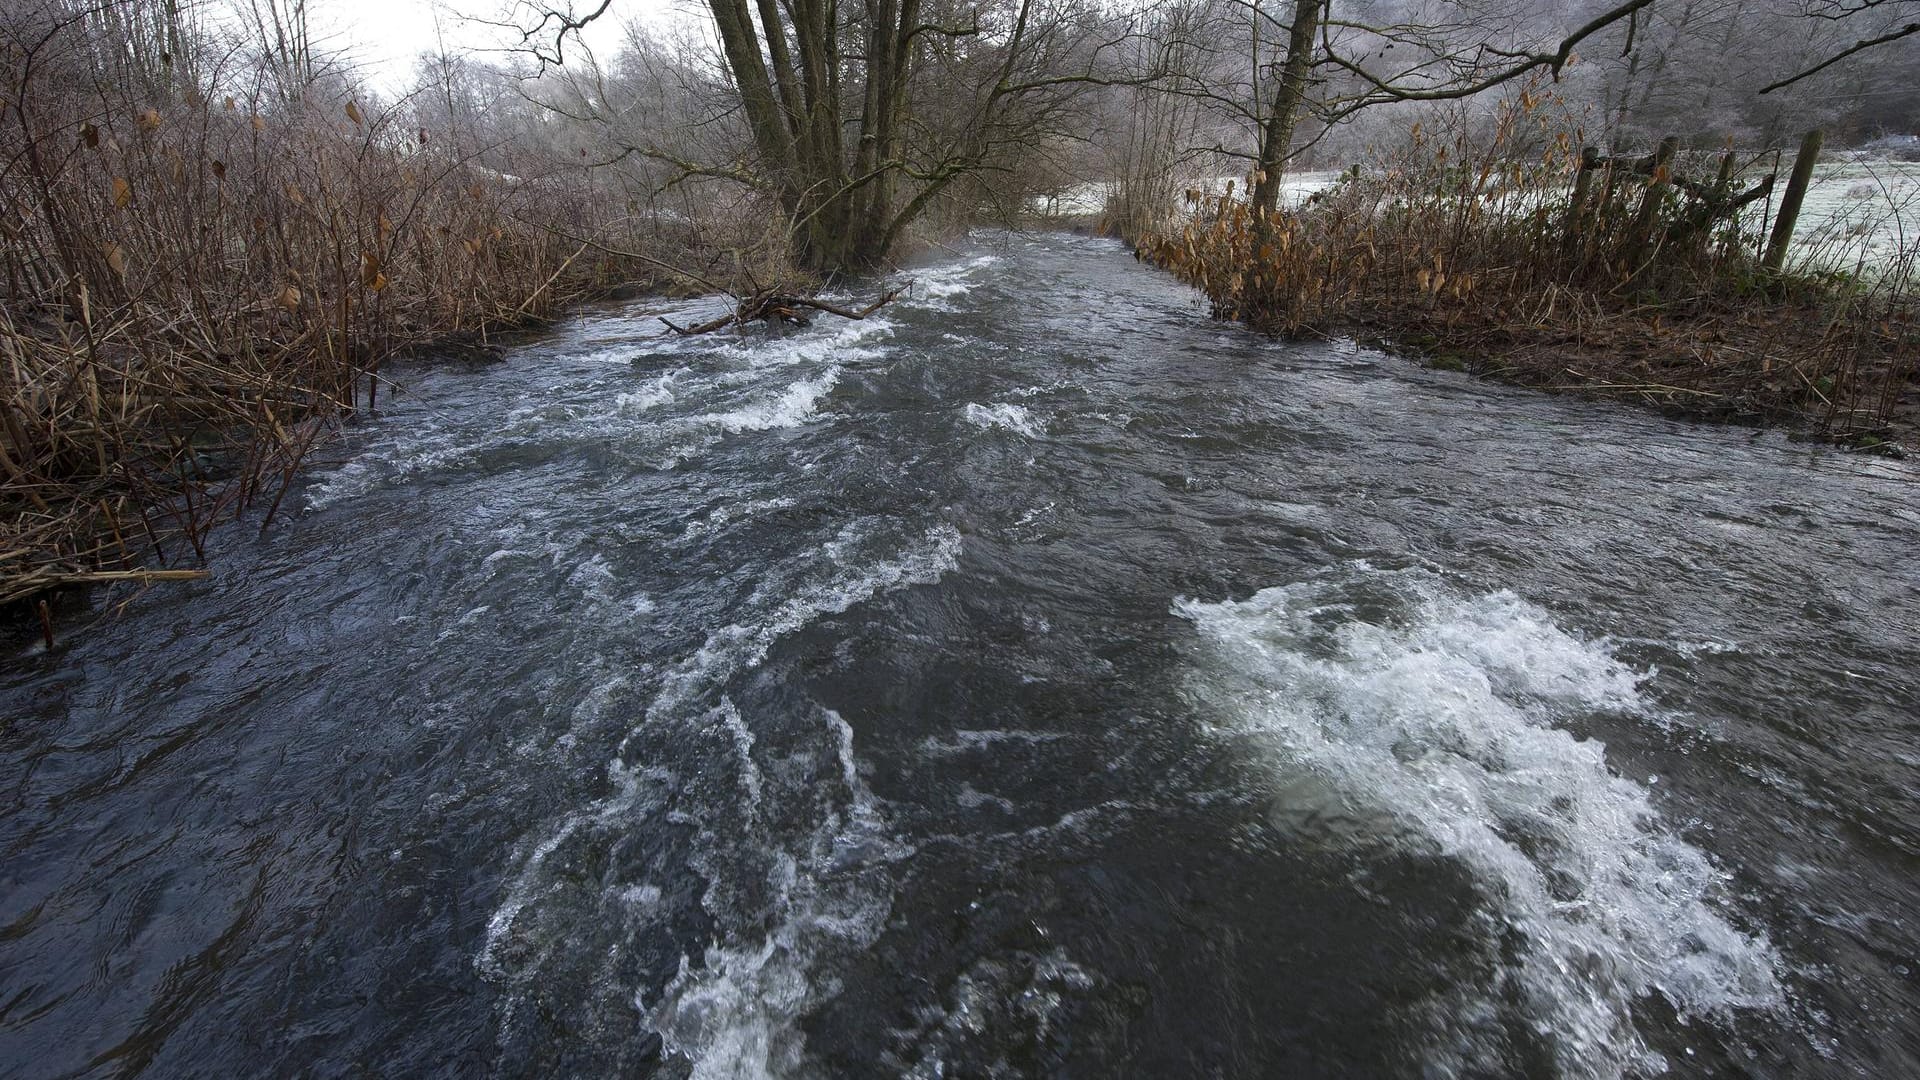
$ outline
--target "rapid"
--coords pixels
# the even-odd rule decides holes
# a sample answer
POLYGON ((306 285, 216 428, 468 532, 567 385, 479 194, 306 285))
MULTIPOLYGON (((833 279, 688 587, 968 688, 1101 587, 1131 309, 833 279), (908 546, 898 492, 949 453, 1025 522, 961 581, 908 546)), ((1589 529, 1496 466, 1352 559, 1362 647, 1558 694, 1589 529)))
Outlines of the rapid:
POLYGON ((589 309, 490 366, 420 365, 314 469, 270 528, 221 531, 209 582, 156 589, 57 647, 16 652, 0 677, 0 1076, 1323 1077, 1920 1077, 1920 467, 1742 429, 1710 427, 1428 371, 1346 342, 1274 343, 1209 320, 1194 295, 1105 240, 992 233, 918 270, 912 291, 864 322, 825 317, 807 330, 669 337, 655 320, 711 317, 717 301, 633 301, 589 309))

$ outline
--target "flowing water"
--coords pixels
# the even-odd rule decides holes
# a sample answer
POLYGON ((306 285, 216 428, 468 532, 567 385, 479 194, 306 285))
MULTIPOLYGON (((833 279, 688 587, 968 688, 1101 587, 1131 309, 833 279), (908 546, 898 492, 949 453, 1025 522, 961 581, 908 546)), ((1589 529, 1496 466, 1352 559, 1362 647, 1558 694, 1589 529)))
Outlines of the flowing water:
POLYGON ((56 650, 15 655, 0 685, 0 1073, 9 1076, 1339 1077, 1920 1076, 1920 524, 1913 466, 1426 372, 1348 344, 1273 344, 1206 319, 1189 293, 1101 240, 992 236, 920 273, 916 290, 875 317, 783 334, 663 338, 653 317, 700 318, 714 303, 637 303, 592 311, 486 369, 421 368, 318 469, 271 529, 223 532, 211 582, 159 589, 56 650))

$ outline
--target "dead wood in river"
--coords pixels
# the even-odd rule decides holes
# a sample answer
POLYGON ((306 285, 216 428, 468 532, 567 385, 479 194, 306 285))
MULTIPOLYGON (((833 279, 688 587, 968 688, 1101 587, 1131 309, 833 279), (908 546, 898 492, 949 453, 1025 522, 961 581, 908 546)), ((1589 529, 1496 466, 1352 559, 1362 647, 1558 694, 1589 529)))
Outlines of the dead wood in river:
POLYGON ((903 285, 889 290, 864 308, 853 310, 813 298, 799 296, 775 290, 764 290, 743 298, 738 298, 735 310, 725 315, 688 327, 682 327, 663 317, 659 320, 672 332, 688 336, 711 332, 733 325, 741 325, 754 321, 778 322, 803 327, 810 325, 812 321, 808 311, 824 312, 852 320, 862 320, 895 299, 907 287, 903 285))

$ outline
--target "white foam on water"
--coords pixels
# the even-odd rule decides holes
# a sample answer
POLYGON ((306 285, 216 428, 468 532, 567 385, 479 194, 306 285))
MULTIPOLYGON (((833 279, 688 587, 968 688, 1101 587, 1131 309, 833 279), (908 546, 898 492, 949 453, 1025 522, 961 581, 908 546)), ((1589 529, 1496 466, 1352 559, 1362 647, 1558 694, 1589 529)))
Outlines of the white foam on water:
POLYGON ((1006 743, 1045 744, 1066 738, 1062 733, 1021 730, 989 729, 957 729, 945 740, 930 736, 921 742, 919 748, 924 756, 949 756, 968 753, 989 752, 1006 743))
POLYGON ((305 507, 311 512, 435 474, 471 467, 487 452, 517 446, 569 446, 591 441, 660 442, 659 468, 675 468, 728 434, 796 427, 812 421, 847 363, 882 357, 894 326, 883 319, 844 320, 829 316, 835 324, 777 337, 752 334, 727 342, 675 337, 654 343, 641 352, 675 355, 680 363, 635 387, 632 379, 609 378, 607 349, 550 357, 545 382, 526 394, 503 418, 480 426, 461 426, 456 418, 434 414, 409 417, 404 425, 381 425, 376 441, 334 470, 317 470, 305 491, 305 507), (738 386, 750 394, 770 386, 742 405, 698 414, 702 400, 719 389, 738 386), (796 364, 812 370, 802 378, 786 377, 796 364), (675 405, 682 406, 681 416, 669 415, 675 405))
POLYGON ((1043 433, 1034 419, 1024 406, 1011 403, 996 403, 992 405, 970 403, 965 406, 964 415, 968 422, 982 429, 999 428, 1015 432, 1030 438, 1040 438, 1043 433))
POLYGON ((615 792, 583 811, 567 816, 551 833, 531 847, 519 865, 502 903, 489 918, 485 937, 476 959, 476 968, 489 977, 508 982, 516 971, 538 971, 549 951, 564 947, 564 941, 529 942, 514 932, 517 921, 557 884, 544 868, 555 852, 582 828, 636 819, 646 810, 659 808, 678 782, 672 774, 660 769, 633 770, 616 761, 610 764, 607 773, 615 792), (515 953, 510 961, 504 954, 515 953))
POLYGON ((982 255, 973 258, 925 270, 916 275, 911 294, 915 301, 932 310, 952 310, 952 305, 944 302, 971 292, 979 283, 978 272, 993 267, 1002 261, 1000 257, 992 255, 982 255))
MULTIPOLYGON (((1610 771, 1603 746, 1555 725, 1576 715, 1646 713, 1637 674, 1596 644, 1562 631, 1545 612, 1507 592, 1472 596, 1425 570, 1383 571, 1357 564, 1314 580, 1265 590, 1242 602, 1176 601, 1173 611, 1195 623, 1205 658, 1192 690, 1201 711, 1229 735, 1247 740, 1271 764, 1277 796, 1276 824, 1297 809, 1321 843, 1397 845, 1458 860, 1477 880, 1489 951, 1504 957, 1496 985, 1474 988, 1447 1007, 1457 1017, 1484 1017, 1512 1001, 1568 1077, 1616 1077, 1665 1069, 1632 1026, 1633 1002, 1659 993, 1683 1016, 1727 1017, 1738 1010, 1773 1010, 1783 1005, 1776 954, 1764 939, 1737 930, 1720 911, 1724 875, 1661 818, 1643 787, 1610 771)), ((1488 1067, 1470 1035, 1455 1046, 1434 1048, 1436 1066, 1458 1054, 1448 1071, 1488 1067)))
POLYGON ((839 366, 832 366, 814 377, 794 381, 777 394, 757 400, 738 409, 700 417, 697 422, 717 427, 730 433, 797 427, 809 421, 816 413, 819 403, 835 385, 841 372, 839 366))
POLYGON ((478 448, 445 432, 433 431, 419 441, 405 447, 365 452, 330 471, 316 471, 313 481, 305 488, 305 505, 308 511, 317 511, 338 503, 353 500, 385 487, 407 482, 415 477, 445 469, 461 467, 473 461, 478 448))
POLYGON ((716 725, 723 729, 734 746, 738 763, 738 774, 745 798, 743 809, 749 817, 757 812, 761 804, 763 780, 759 768, 751 755, 756 739, 733 701, 723 698, 720 706, 710 715, 716 725))
POLYGON ((776 641, 825 615, 838 614, 869 598, 904 586, 937 582, 943 574, 957 567, 962 544, 959 532, 950 525, 934 525, 919 539, 891 558, 845 565, 846 549, 867 538, 857 522, 822 550, 828 560, 841 565, 844 571, 821 580, 796 584, 754 621, 731 624, 711 632, 698 650, 678 663, 666 677, 661 691, 647 710, 650 719, 668 719, 683 712, 684 706, 733 673, 760 664, 776 641))
POLYGON ((980 1075, 1002 1077, 1019 1075, 1002 1056, 984 1070, 959 1064, 991 1056, 993 1044, 1046 1044, 1063 1008, 1070 1000, 1083 999, 1098 990, 1100 980, 1057 948, 1044 954, 1024 953, 979 958, 943 991, 941 1006, 919 1009, 912 1025, 892 1031, 895 1048, 884 1060, 907 1080, 938 1080, 943 1077, 980 1075))
POLYGON ((985 806, 991 806, 1007 814, 1015 813, 1016 807, 1011 799, 978 790, 970 783, 963 783, 961 790, 956 797, 957 804, 965 809, 978 809, 985 806))
POLYGON ((835 711, 821 710, 846 788, 846 805, 826 815, 803 848, 776 861, 771 881, 771 929, 757 939, 718 943, 706 949, 699 965, 683 957, 680 969, 652 1006, 636 995, 635 1003, 662 1037, 667 1049, 688 1058, 694 1080, 755 1080, 793 1075, 802 1069, 805 1039, 796 1022, 814 1002, 839 992, 837 982, 819 977, 815 968, 824 957, 848 955, 871 946, 883 930, 893 903, 886 865, 911 855, 913 850, 895 839, 870 790, 859 777, 851 727, 835 711))
POLYGON ((681 368, 658 375, 639 391, 619 393, 614 399, 615 411, 624 414, 640 413, 675 401, 674 384, 684 372, 681 368))
MULTIPOLYGON (((689 1058, 694 1078, 789 1076, 800 1065, 804 1040, 795 1022, 812 1001, 838 988, 811 975, 819 958, 862 949, 876 939, 892 906, 885 865, 911 853, 895 839, 858 770, 851 727, 835 712, 821 710, 846 794, 845 804, 825 816, 801 850, 784 853, 774 864, 780 869, 768 886, 774 897, 772 927, 763 936, 712 944, 696 966, 689 957, 652 1007, 637 1001, 669 1048, 689 1058)), ((731 674, 760 664, 776 641, 825 615, 844 612, 863 600, 911 584, 932 583, 957 565, 962 539, 952 526, 938 525, 890 559, 861 561, 873 541, 856 523, 821 550, 823 561, 841 569, 824 580, 787 587, 782 598, 753 622, 730 625, 712 633, 702 647, 670 673, 648 711, 649 721, 666 722, 731 674)), ((722 918, 728 884, 709 868, 708 907, 722 918)), ((752 841, 741 836, 703 837, 703 850, 752 841)))
POLYGON ((887 353, 883 342, 893 334, 896 325, 883 317, 873 316, 860 320, 849 320, 823 313, 820 322, 805 330, 769 337, 756 329, 721 346, 716 355, 743 363, 750 369, 776 368, 802 364, 842 365, 851 362, 881 358, 887 353))
POLYGON ((856 520, 794 567, 772 574, 744 605, 739 621, 712 631, 700 647, 667 672, 628 741, 651 731, 698 732, 713 752, 684 779, 657 769, 638 774, 624 763, 628 745, 607 766, 615 792, 566 815, 522 849, 504 900, 489 920, 477 967, 517 991, 503 996, 503 1013, 511 1020, 523 987, 537 985, 549 965, 565 970, 582 891, 605 890, 585 910, 651 920, 658 890, 647 904, 635 904, 632 880, 583 884, 570 874, 571 852, 601 837, 623 835, 650 817, 693 828, 686 864, 708 882, 701 900, 722 937, 682 966, 652 1003, 635 994, 634 1003, 670 1050, 689 1059, 694 1077, 784 1076, 799 1067, 805 1045, 796 1020, 813 1004, 838 992, 833 977, 815 972, 824 958, 849 955, 878 938, 892 905, 891 864, 913 853, 894 834, 860 775, 851 726, 826 709, 814 744, 829 763, 826 793, 816 779, 796 788, 781 768, 761 769, 754 726, 766 718, 746 715, 724 691, 731 676, 761 664, 779 639, 817 620, 894 589, 935 581, 958 564, 961 535, 947 524, 901 538, 889 520, 856 520))
POLYGON ((718 531, 733 522, 747 519, 772 510, 788 509, 797 505, 794 499, 782 496, 764 499, 755 499, 721 505, 710 512, 704 520, 690 523, 679 539, 684 542, 718 531))

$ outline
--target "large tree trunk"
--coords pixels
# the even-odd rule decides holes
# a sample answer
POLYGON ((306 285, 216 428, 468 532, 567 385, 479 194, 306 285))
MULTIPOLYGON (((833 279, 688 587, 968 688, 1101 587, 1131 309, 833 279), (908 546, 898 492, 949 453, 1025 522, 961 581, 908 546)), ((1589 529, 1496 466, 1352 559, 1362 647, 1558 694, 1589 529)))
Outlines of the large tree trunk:
POLYGON ((829 275, 871 267, 884 258, 894 191, 891 163, 900 157, 912 28, 919 15, 919 0, 866 0, 865 80, 857 141, 851 163, 843 150, 841 133, 846 121, 839 87, 838 0, 733 0, 708 0, 763 173, 789 219, 794 256, 804 268, 829 275))
POLYGON ((858 0, 857 18, 844 19, 839 0, 708 0, 755 152, 754 183, 778 197, 788 221, 789 238, 799 265, 827 276, 879 267, 905 232, 960 177, 977 175, 1021 138, 1037 142, 1047 134, 1047 114, 1072 87, 1106 85, 1105 76, 1077 71, 1108 47, 1090 36, 1110 33, 1109 25, 1081 22, 1033 0, 1017 0, 1011 29, 1003 40, 990 40, 981 26, 964 24, 979 13, 946 11, 926 0, 858 0), (935 108, 949 126, 936 133, 915 122, 912 97, 927 90, 921 71, 933 40, 944 42, 943 61, 965 68, 953 43, 966 40, 977 55, 997 56, 998 77, 965 114, 935 108), (1046 16, 1046 39, 1036 44, 1027 40, 1036 9, 1046 16), (1041 73, 1023 70, 1026 61, 1059 66, 1041 73), (1086 49, 1076 48, 1072 38, 1089 34, 1086 49))
POLYGON ((1262 130, 1251 202, 1255 210, 1274 211, 1278 205, 1278 196, 1288 154, 1306 92, 1308 77, 1311 70, 1321 10, 1326 0, 1295 0, 1287 53, 1270 113, 1262 130))
POLYGON ((751 14, 744 0, 709 0, 729 69, 741 98, 742 108, 764 167, 772 176, 785 196, 794 191, 796 164, 793 134, 788 124, 786 112, 777 100, 762 57, 759 39, 751 14))

